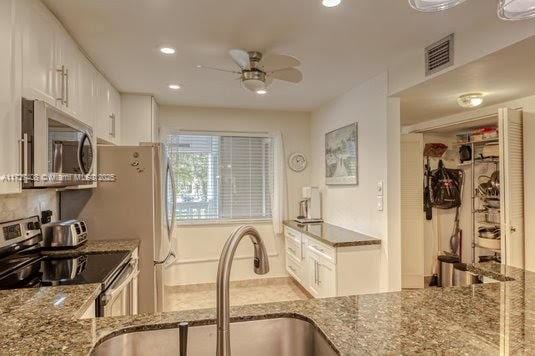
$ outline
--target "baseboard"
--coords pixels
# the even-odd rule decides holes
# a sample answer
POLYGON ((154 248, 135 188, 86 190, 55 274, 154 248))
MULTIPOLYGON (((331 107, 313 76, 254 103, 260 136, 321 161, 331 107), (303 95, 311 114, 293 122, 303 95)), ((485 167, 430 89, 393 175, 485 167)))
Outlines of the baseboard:
POLYGON ((423 275, 413 274, 402 274, 402 289, 421 289, 425 287, 425 278, 423 275))

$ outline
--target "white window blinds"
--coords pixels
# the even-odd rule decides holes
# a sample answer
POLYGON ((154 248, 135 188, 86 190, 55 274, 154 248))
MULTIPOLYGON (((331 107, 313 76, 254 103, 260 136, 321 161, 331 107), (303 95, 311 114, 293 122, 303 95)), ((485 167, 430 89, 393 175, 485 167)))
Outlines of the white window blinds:
POLYGON ((273 183, 273 146, 272 139, 267 137, 211 135, 168 135, 167 144, 169 156, 176 177, 177 197, 177 220, 251 219, 271 219, 271 194, 273 183))

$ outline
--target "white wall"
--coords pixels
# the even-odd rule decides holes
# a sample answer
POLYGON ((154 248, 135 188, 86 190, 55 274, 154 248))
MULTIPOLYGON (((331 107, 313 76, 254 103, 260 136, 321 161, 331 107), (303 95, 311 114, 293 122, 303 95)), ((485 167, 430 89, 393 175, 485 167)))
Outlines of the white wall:
MULTIPOLYGON (((432 78, 476 60, 484 56, 506 47, 531 36, 535 35, 535 27, 532 21, 505 21, 497 20, 486 26, 481 26, 481 24, 474 24, 474 27, 465 29, 455 33, 454 65, 430 77, 425 77, 425 66, 424 47, 405 56, 389 68, 389 94, 392 95, 406 89, 432 78)), ((445 36, 450 33, 444 33, 445 36)))
MULTIPOLYGON (((255 132, 282 132, 284 141, 286 158, 292 153, 298 151, 310 157, 309 137, 310 127, 310 114, 299 112, 267 111, 252 110, 161 106, 160 117, 162 141, 168 132, 181 130, 196 131, 255 132)), ((178 246, 178 260, 169 270, 166 283, 176 285, 202 283, 214 283, 217 269, 217 261, 224 243, 237 224, 226 224, 222 225, 200 225, 178 226, 175 235, 178 246)), ((259 230, 267 246, 270 257, 270 273, 261 277, 272 277, 287 276, 284 263, 284 239, 274 236, 271 223, 253 223, 259 230)), ((299 173, 288 170, 288 207, 289 217, 297 216, 298 202, 301 197, 301 188, 310 184, 310 167, 299 173)), ((252 251, 250 242, 244 241, 238 249, 232 270, 231 279, 238 280, 257 278, 252 269, 252 251)))
POLYGON ((387 93, 387 74, 383 73, 330 102, 324 105, 312 114, 310 142, 314 143, 311 147, 311 183, 315 186, 319 186, 322 192, 323 208, 323 217, 326 222, 377 237, 382 239, 382 256, 380 276, 382 290, 394 290, 400 287, 400 253, 399 240, 394 238, 389 242, 388 213, 392 211, 392 236, 399 233, 396 229, 396 216, 399 212, 399 199, 395 199, 399 194, 399 188, 396 188, 396 180, 399 181, 399 101, 388 102, 387 93), (355 186, 325 186, 325 133, 354 122, 358 122, 358 132, 359 136, 358 153, 359 184, 355 186), (385 189, 385 202, 383 211, 377 210, 377 183, 383 181, 385 189), (390 116, 392 120, 390 130, 388 121, 390 116), (394 272, 390 276, 389 268, 394 272), (388 176, 389 169, 393 176, 388 176), (386 177, 393 178, 390 182, 386 177), (390 163, 387 159, 391 155, 390 163))

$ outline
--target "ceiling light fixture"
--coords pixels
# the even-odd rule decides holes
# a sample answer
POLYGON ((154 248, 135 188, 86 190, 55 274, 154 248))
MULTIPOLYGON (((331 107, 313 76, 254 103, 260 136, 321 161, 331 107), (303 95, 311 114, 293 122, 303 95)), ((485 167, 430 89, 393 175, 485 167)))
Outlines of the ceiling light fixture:
POLYGON ((176 53, 176 50, 174 48, 168 47, 161 47, 160 50, 161 53, 167 55, 171 55, 176 53))
POLYGON ((179 90, 181 87, 180 85, 176 84, 172 84, 168 85, 169 89, 175 90, 179 90))
POLYGON ((260 89, 256 91, 256 94, 260 95, 264 95, 267 94, 267 90, 265 89, 260 89))
POLYGON ((322 5, 326 7, 334 7, 338 6, 341 2, 343 0, 322 0, 322 5))
MULTIPOLYGON (((535 0, 498 0, 498 9, 497 13, 499 18, 503 20, 521 20, 535 17, 535 0)), ((467 0, 408 0, 411 7, 416 10, 423 12, 436 12, 449 9, 462 3, 467 0)), ((336 0, 323 0, 324 2, 329 1, 338 1, 336 0)))
POLYGON ((466 0, 409 0, 410 6, 416 10, 423 12, 436 12, 448 9, 453 7, 465 1, 466 0))
POLYGON ((468 93, 470 94, 465 94, 460 96, 457 100, 458 103, 461 107, 466 108, 472 108, 480 106, 483 102, 483 94, 481 93, 468 93))
POLYGON ((535 0, 499 0, 498 7, 498 15, 500 19, 507 20, 520 20, 535 17, 535 0))

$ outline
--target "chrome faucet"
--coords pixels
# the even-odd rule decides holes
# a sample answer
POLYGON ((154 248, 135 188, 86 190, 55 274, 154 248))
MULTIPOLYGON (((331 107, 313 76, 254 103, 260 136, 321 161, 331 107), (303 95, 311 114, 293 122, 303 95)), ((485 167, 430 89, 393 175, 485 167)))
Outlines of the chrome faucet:
POLYGON ((264 244, 257 230, 251 226, 239 226, 231 235, 223 248, 219 262, 217 277, 217 356, 231 356, 230 339, 230 334, 229 293, 230 271, 235 252, 242 238, 246 236, 250 237, 254 247, 254 269, 255 273, 261 275, 269 272, 269 264, 267 252, 264 244))

